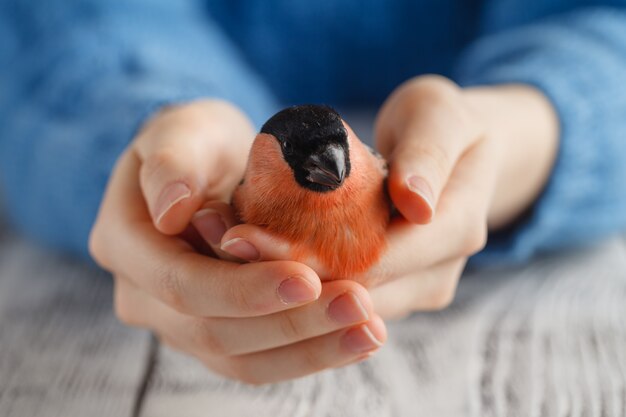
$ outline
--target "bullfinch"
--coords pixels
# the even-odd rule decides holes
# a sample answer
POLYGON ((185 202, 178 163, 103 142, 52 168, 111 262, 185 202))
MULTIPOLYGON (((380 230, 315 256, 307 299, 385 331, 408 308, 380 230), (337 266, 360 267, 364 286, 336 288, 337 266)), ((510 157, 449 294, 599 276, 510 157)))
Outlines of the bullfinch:
POLYGON ((290 242, 292 259, 304 262, 313 258, 325 268, 329 279, 349 278, 364 272, 377 262, 386 246, 385 233, 390 217, 390 203, 385 188, 387 168, 384 158, 359 140, 353 131, 334 109, 320 105, 300 105, 287 108, 277 113, 266 122, 252 144, 245 176, 233 195, 233 206, 242 222, 266 227, 269 232, 290 242))

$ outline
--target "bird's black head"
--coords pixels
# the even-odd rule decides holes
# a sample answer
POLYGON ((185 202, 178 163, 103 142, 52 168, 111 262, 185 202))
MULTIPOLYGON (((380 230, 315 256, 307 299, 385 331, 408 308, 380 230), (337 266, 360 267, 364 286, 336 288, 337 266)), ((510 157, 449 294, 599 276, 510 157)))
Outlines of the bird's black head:
POLYGON ((350 173, 350 162, 347 132, 338 113, 333 109, 327 106, 317 105, 301 105, 287 108, 277 113, 263 125, 261 132, 274 136, 280 144, 284 159, 288 163, 292 170, 297 183, 310 190, 318 192, 327 192, 339 188, 350 173))

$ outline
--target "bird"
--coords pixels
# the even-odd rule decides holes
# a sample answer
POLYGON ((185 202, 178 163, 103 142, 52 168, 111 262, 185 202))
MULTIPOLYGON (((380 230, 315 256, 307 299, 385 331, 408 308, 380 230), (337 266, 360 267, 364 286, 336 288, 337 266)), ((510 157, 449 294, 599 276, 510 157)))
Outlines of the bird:
POLYGON ((386 188, 387 165, 382 156, 362 142, 335 109, 325 105, 308 104, 289 107, 278 112, 265 123, 253 141, 243 179, 234 192, 232 202, 236 213, 242 222, 265 227, 271 233, 290 243, 292 259, 298 261, 316 259, 326 272, 323 280, 354 278, 366 271, 379 260, 386 247, 385 231, 390 220, 391 204, 386 188))

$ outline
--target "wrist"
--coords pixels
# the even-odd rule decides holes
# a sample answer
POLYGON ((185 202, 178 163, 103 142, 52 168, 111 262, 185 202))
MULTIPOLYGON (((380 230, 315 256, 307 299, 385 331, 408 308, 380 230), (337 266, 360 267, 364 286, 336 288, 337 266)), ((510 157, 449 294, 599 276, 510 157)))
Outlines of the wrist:
POLYGON ((522 85, 502 85, 502 86, 467 88, 463 93, 469 104, 482 118, 486 128, 486 140, 492 141, 497 178, 488 216, 488 223, 491 230, 502 228, 513 222, 527 210, 539 196, 550 176, 558 148, 558 119, 555 111, 548 99, 538 90, 530 86, 522 85))

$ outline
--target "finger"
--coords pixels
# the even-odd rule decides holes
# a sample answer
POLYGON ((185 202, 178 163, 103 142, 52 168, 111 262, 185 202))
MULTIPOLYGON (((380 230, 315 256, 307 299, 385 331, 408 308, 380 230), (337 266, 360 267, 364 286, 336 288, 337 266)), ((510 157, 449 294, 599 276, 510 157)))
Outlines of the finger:
MULTIPOLYGON (((386 328, 380 317, 371 313, 371 305, 367 304, 367 309, 372 318, 370 321, 358 320, 364 323, 345 330, 334 331, 339 325, 332 323, 322 330, 316 322, 321 317, 310 317, 294 323, 304 330, 311 328, 319 330, 310 332, 313 338, 304 336, 302 341, 283 346, 283 342, 288 343, 295 338, 282 336, 281 324, 272 318, 255 320, 249 319, 224 319, 223 323, 213 324, 214 319, 202 319, 186 316, 166 306, 123 279, 117 279, 115 303, 117 316, 126 324, 150 328, 164 341, 176 349, 202 358, 208 367, 233 378, 251 383, 265 383, 298 377, 328 368, 346 365, 369 357, 387 340, 386 328), (257 348, 258 352, 236 356, 229 356, 237 350, 247 351, 246 342, 257 348), (256 336, 232 342, 237 336, 249 336, 248 331, 256 336), (269 347, 277 344, 282 347, 265 350, 263 344, 269 347), (210 327, 210 333, 206 332, 208 322, 210 327), (274 337, 282 340, 272 341, 274 337)), ((358 292, 360 298, 367 299, 367 292, 356 284, 346 280, 343 284, 352 285, 351 290, 358 292)), ((329 283, 329 293, 344 290, 340 281, 329 283)), ((330 303, 325 313, 334 308, 331 303, 346 299, 348 293, 343 292, 330 303)), ((345 320, 345 311, 340 314, 345 320)), ((342 323, 341 328, 347 327, 342 323)))
POLYGON ((180 335, 180 331, 190 325, 195 319, 191 316, 182 314, 151 296, 133 284, 127 277, 116 274, 114 290, 114 311, 118 319, 123 323, 129 326, 144 328, 151 330, 157 337, 160 343, 165 344, 174 349, 192 355, 193 346, 188 340, 180 335))
POLYGON ((379 136, 378 141, 393 144, 382 149, 390 165, 388 188, 392 201, 404 217, 411 222, 418 224, 426 224, 432 220, 440 196, 456 163, 463 153, 482 136, 482 131, 464 102, 458 89, 449 82, 422 82, 402 86, 397 98, 393 96, 387 107, 404 107, 389 109, 383 108, 378 125, 394 125, 377 129, 379 136), (405 120, 400 125, 383 119, 399 117, 392 113, 403 111, 405 120), (410 110, 404 109, 409 106, 410 101, 410 110))
POLYGON ((147 328, 151 328, 148 318, 151 317, 151 313, 155 310, 153 304, 148 295, 140 290, 126 277, 117 273, 114 277, 113 306, 116 317, 123 323, 129 326, 147 328))
POLYGON ((227 318, 203 319, 198 320, 195 326, 191 327, 196 345, 217 355, 237 355, 266 350, 295 343, 329 333, 367 321, 374 315, 367 291, 355 282, 344 280, 325 283, 321 297, 317 301, 295 309, 260 317, 231 319, 227 318))
POLYGON ((184 345, 197 351, 219 356, 231 356, 272 349, 333 332, 347 327, 366 322, 374 315, 368 292, 363 287, 352 281, 335 281, 325 285, 322 295, 319 300, 302 307, 270 315, 250 318, 200 318, 182 314, 168 307, 146 294, 130 294, 137 299, 131 299, 127 293, 125 302, 134 304, 117 309, 123 312, 132 308, 135 312, 130 321, 142 323, 145 327, 149 327, 162 334, 166 334, 180 346, 184 345), (142 306, 140 311, 134 306, 142 306), (146 296, 152 300, 145 300, 146 296))
POLYGON ((194 248, 196 252, 207 256, 216 257, 215 253, 211 247, 204 239, 194 227, 191 224, 186 227, 184 231, 180 233, 177 237, 187 242, 194 248))
POLYGON ((452 301, 456 292, 457 284, 465 264, 465 258, 446 262, 424 271, 420 271, 404 277, 385 283, 369 290, 374 304, 374 308, 377 314, 386 319, 394 319, 401 318, 415 311, 425 311, 440 310, 448 306, 452 301))
POLYGON ((226 132, 217 128, 221 122, 211 121, 211 106, 201 110, 193 110, 198 113, 180 120, 173 116, 170 122, 159 121, 156 127, 149 126, 147 130, 141 134, 135 145, 135 149, 141 161, 140 182, 149 210, 156 228, 164 234, 178 234, 186 227, 193 215, 206 199, 225 199, 243 175, 247 146, 237 142, 225 140, 225 136, 237 136, 239 132, 226 132), (233 155, 236 150, 239 154, 233 155))
MULTIPOLYGON (((131 154, 126 154, 120 162, 112 177, 103 210, 116 217, 116 221, 108 223, 106 229, 98 231, 97 252, 102 254, 100 261, 111 270, 129 277, 135 285, 172 307, 182 312, 202 316, 228 316, 233 317, 262 315, 284 310, 317 299, 321 290, 321 284, 315 272, 301 263, 282 261, 241 265, 200 255, 183 240, 166 236, 155 230, 151 222, 145 221, 145 206, 141 213, 141 195, 138 191, 138 183, 132 181, 139 167, 139 161, 131 154)), ((99 229, 103 226, 97 223, 95 228, 99 229)))
POLYGON ((295 378, 318 372, 325 369, 343 366, 368 357, 381 347, 385 343, 387 335, 384 323, 378 316, 374 316, 369 322, 354 327, 275 349, 244 355, 232 357, 227 360, 213 356, 204 358, 204 362, 211 368, 234 379, 253 384, 271 383, 295 378))
MULTIPOLYGON (((229 229, 223 236, 221 246, 221 250, 238 259, 250 261, 289 260, 294 260, 291 244, 286 240, 272 234, 262 227, 248 224, 240 224, 229 229)), ((328 272, 315 256, 311 255, 305 258, 296 259, 310 267, 323 279, 329 278, 328 272)))
POLYGON ((415 225, 402 218, 395 218, 388 227, 387 238, 387 249, 379 262, 369 272, 373 284, 412 274, 416 271, 453 259, 470 256, 483 248, 487 238, 487 224, 486 220, 493 189, 493 164, 489 163, 490 150, 485 142, 467 152, 459 161, 447 185, 445 193, 441 196, 438 215, 426 226, 415 225))
POLYGON ((168 241, 159 240, 160 236, 150 226, 141 228, 137 227, 130 230, 135 236, 126 240, 115 249, 117 258, 123 260, 118 270, 131 277, 134 283, 177 310, 186 313, 203 316, 215 316, 240 317, 262 315, 291 308, 317 299, 321 290, 321 284, 315 272, 303 264, 289 261, 280 261, 249 264, 238 264, 201 255, 168 241), (127 255, 132 248, 134 252, 131 256, 127 255))
POLYGON ((241 319, 211 319, 203 323, 206 327, 200 329, 200 334, 205 334, 220 341, 219 349, 216 353, 220 354, 236 355, 257 352, 291 344, 326 334, 367 321, 373 316, 373 310, 367 290, 355 282, 346 280, 338 280, 323 284, 322 294, 318 300, 304 306, 266 316, 241 319))
POLYGON ((206 243, 210 246, 213 252, 222 259, 234 261, 241 260, 233 256, 221 249, 221 241, 226 231, 238 224, 237 218, 231 205, 220 201, 211 201, 202 205, 201 209, 194 214, 192 218, 192 224, 206 243))

